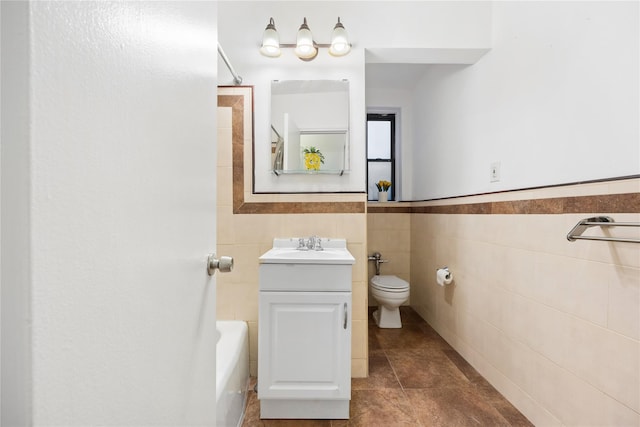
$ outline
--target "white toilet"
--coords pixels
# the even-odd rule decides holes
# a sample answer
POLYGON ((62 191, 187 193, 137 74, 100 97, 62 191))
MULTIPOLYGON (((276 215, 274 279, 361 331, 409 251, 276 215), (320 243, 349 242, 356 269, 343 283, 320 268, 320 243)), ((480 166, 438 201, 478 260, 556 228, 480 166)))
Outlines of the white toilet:
POLYGON ((372 296, 379 302, 379 307, 373 314, 376 324, 381 328, 402 328, 399 307, 408 300, 410 294, 409 283, 401 279, 394 275, 374 275, 370 282, 370 289, 372 296))

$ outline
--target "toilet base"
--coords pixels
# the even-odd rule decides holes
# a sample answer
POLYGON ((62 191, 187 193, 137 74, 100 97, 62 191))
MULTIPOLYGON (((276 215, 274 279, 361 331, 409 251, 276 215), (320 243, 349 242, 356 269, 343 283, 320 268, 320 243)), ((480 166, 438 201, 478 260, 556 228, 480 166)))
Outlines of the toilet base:
POLYGON ((394 309, 388 309, 383 306, 379 306, 378 309, 373 312, 373 317, 376 323, 379 328, 402 328, 400 313, 398 306, 394 309))

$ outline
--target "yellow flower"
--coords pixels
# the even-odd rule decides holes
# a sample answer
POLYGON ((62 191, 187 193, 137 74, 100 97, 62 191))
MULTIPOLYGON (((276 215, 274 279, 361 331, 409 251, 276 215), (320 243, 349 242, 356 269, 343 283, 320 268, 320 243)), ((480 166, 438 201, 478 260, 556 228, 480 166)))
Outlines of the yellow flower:
POLYGON ((320 169, 320 165, 324 163, 324 155, 317 148, 312 146, 304 149, 303 151, 304 155, 305 167, 308 170, 316 170, 316 171, 320 169))
POLYGON ((307 170, 319 170, 322 162, 321 156, 316 153, 305 153, 305 166, 307 170))
POLYGON ((380 180, 376 185, 379 191, 388 191, 388 190, 391 186, 392 185, 391 182, 384 180, 380 180))

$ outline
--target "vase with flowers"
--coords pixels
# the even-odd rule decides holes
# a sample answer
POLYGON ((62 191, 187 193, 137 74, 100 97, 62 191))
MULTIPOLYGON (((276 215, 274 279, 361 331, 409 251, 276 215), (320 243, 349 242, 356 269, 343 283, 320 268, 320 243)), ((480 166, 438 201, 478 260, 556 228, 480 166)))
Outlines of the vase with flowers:
POLYGON ((387 202, 388 200, 388 191, 391 186, 391 182, 385 180, 381 180, 375 184, 379 192, 378 195, 378 201, 381 202, 387 202))
POLYGON ((318 148, 312 146, 306 148, 303 150, 304 156, 304 161, 305 167, 308 171, 312 172, 316 172, 320 170, 321 164, 324 164, 324 156, 318 148))

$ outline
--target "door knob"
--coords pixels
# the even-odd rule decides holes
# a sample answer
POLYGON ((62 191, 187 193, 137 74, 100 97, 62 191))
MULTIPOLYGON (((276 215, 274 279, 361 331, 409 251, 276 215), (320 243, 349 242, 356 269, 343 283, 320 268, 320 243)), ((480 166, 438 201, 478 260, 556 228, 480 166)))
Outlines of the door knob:
POLYGON ((207 267, 208 274, 212 277, 217 269, 221 272, 230 272, 233 270, 233 266, 234 262, 232 257, 226 256, 221 256, 218 260, 215 254, 209 254, 208 258, 207 267))

